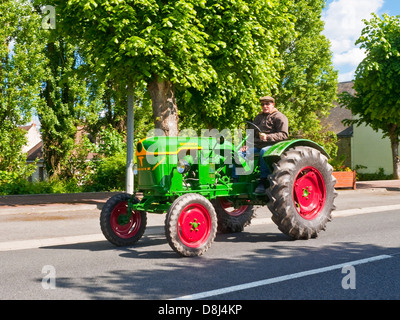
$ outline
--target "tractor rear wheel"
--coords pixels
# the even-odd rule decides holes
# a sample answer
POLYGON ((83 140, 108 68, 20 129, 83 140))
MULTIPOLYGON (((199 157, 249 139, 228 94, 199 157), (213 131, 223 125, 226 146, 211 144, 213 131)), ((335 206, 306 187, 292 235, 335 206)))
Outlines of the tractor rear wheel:
POLYGON ((302 146, 298 146, 284 153, 280 160, 274 166, 274 171, 270 176, 270 186, 267 192, 270 200, 268 206, 272 213, 272 219, 281 231, 285 234, 295 239, 304 239, 315 238, 321 230, 325 230, 327 222, 331 220, 331 212, 335 209, 334 200, 337 194, 334 188, 336 180, 332 175, 333 168, 328 164, 327 158, 314 148, 302 146))
POLYGON ((172 249, 183 256, 199 256, 208 250, 215 238, 217 229, 217 217, 214 209, 210 201, 203 196, 198 194, 190 193, 178 197, 173 203, 168 211, 165 222, 165 231, 168 242, 172 249))
MULTIPOLYGON (((100 224, 102 232, 106 239, 117 246, 127 246, 135 244, 143 235, 146 227, 147 221, 146 211, 134 211, 130 214, 128 214, 128 202, 131 198, 131 194, 121 193, 113 196, 107 201, 102 210, 100 216, 100 224)), ((133 203, 138 203, 140 199, 133 198, 133 203)))
POLYGON ((237 208, 234 208, 231 201, 225 197, 220 197, 211 201, 214 207, 217 215, 218 221, 218 231, 222 233, 231 233, 242 232, 244 228, 250 224, 252 219, 255 215, 253 205, 243 205, 237 208))

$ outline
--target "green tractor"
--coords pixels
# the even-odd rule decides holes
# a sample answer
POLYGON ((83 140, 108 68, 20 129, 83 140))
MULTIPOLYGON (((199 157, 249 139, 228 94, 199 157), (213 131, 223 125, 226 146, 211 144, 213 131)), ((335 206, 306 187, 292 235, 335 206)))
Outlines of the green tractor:
POLYGON ((136 190, 140 193, 140 197, 124 193, 115 195, 106 202, 100 216, 100 226, 105 237, 113 244, 119 246, 129 246, 137 242, 143 235, 146 227, 147 213, 166 213, 165 232, 170 247, 182 256, 198 256, 204 253, 211 245, 218 231, 224 233, 240 232, 249 224, 254 216, 254 206, 267 206, 272 213, 272 220, 283 233, 294 239, 304 239, 315 238, 331 219, 336 193, 334 186, 336 181, 332 174, 333 169, 328 163, 328 155, 322 147, 314 142, 304 139, 287 140, 275 144, 263 155, 271 173, 268 178, 269 185, 265 194, 258 194, 254 192, 258 184, 259 170, 257 154, 253 159, 247 159, 241 155, 241 148, 250 141, 254 130, 259 130, 255 125, 250 123, 252 130, 246 130, 247 135, 237 147, 221 135, 209 137, 173 137, 157 136, 144 139, 138 142, 136 149, 138 181, 136 190))

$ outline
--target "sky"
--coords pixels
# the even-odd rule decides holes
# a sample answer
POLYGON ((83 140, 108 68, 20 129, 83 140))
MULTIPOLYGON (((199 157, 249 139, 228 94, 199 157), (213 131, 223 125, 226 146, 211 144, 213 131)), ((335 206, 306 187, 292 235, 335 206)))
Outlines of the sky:
POLYGON ((365 56, 364 51, 354 45, 356 41, 361 35, 361 32, 364 27, 363 19, 370 20, 372 11, 380 16, 385 13, 393 16, 400 15, 400 0, 326 0, 326 7, 323 11, 322 18, 325 23, 325 28, 324 35, 331 41, 331 49, 333 53, 333 66, 339 71, 338 82, 350 81, 354 79, 354 74, 357 67, 365 56))

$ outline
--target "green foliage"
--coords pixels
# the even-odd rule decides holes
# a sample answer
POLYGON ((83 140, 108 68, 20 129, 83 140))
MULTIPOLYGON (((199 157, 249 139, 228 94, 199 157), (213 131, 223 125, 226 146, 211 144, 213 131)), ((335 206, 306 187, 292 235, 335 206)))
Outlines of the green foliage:
POLYGON ((124 141, 124 137, 120 134, 113 128, 110 125, 101 129, 99 133, 99 137, 100 141, 99 146, 95 150, 106 157, 112 156, 119 153, 122 153, 125 147, 124 141))
POLYGON ((324 26, 321 17, 322 10, 326 2, 322 0, 299 0, 292 3, 288 10, 295 18, 295 33, 288 33, 285 37, 281 37, 280 51, 284 65, 280 73, 280 80, 279 87, 276 93, 277 107, 288 116, 290 135, 299 136, 311 139, 323 145, 334 158, 336 154, 336 135, 323 129, 320 123, 320 119, 328 114, 336 97, 337 83, 337 72, 333 70, 332 57, 329 40, 322 33, 324 26))
MULTIPOLYGON (((124 143, 126 137, 127 105, 127 90, 108 78, 102 82, 97 82, 92 86, 91 91, 99 96, 101 101, 98 105, 93 104, 93 111, 90 112, 90 117, 85 117, 85 128, 98 143, 100 143, 100 148, 109 148, 106 146, 101 146, 105 140, 112 142, 113 148, 117 148, 113 152, 121 152, 121 148, 125 148, 124 143), (104 135, 109 136, 104 138, 104 135)), ((154 128, 152 116, 152 110, 151 101, 145 89, 145 83, 141 82, 134 89, 134 136, 136 142, 146 136, 146 132, 154 128)), ((103 154, 107 153, 98 149, 94 152, 99 152, 103 154)))
POLYGON ((81 131, 86 118, 91 118, 91 114, 97 110, 92 106, 98 104, 98 97, 91 97, 88 87, 88 80, 79 68, 83 62, 80 59, 79 53, 75 47, 66 41, 54 30, 48 30, 53 33, 48 35, 47 45, 44 51, 46 56, 46 76, 41 95, 44 101, 37 109, 42 129, 43 149, 47 170, 50 176, 58 176, 68 179, 74 177, 74 170, 69 164, 71 158, 76 157, 74 150, 77 143, 78 127, 81 131))
POLYGON ((148 81, 156 75, 163 79, 168 79, 185 86, 194 86, 199 88, 216 76, 215 72, 206 60, 209 50, 207 39, 202 22, 198 19, 196 10, 205 7, 205 1, 166 1, 162 3, 152 0, 136 2, 127 0, 115 2, 88 0, 73 0, 68 2, 62 1, 49 1, 57 6, 57 13, 60 18, 59 25, 65 34, 76 39, 84 39, 85 43, 84 51, 94 57, 96 74, 111 74, 113 79, 117 78, 121 81, 128 80, 138 83, 142 80, 148 81))
POLYGON ((219 129, 236 127, 246 119, 252 119, 260 110, 258 98, 262 95, 275 95, 277 102, 277 107, 286 114, 289 120, 289 129, 292 137, 302 137, 314 140, 324 146, 332 157, 337 153, 337 136, 332 132, 327 131, 320 125, 320 119, 328 114, 336 97, 337 81, 337 72, 333 71, 332 58, 328 39, 322 34, 323 28, 321 13, 325 3, 323 0, 302 0, 298 1, 261 2, 257 1, 247 5, 243 1, 231 2, 223 6, 231 9, 218 13, 214 10, 215 17, 206 26, 205 31, 222 44, 219 51, 211 54, 218 77, 217 82, 211 83, 206 91, 187 88, 178 92, 181 121, 181 127, 204 128, 215 127, 219 129), (239 10, 240 6, 247 6, 246 10, 239 10), (240 52, 238 57, 234 53, 240 52), (214 22, 218 19, 219 23, 214 22))
POLYGON ((27 165, 23 162, 19 168, 18 169, 20 170, 7 171, 9 170, 0 170, 0 185, 15 182, 13 181, 25 180, 30 176, 32 175, 36 168, 36 165, 32 164, 31 165, 27 165))
POLYGON ((379 168, 375 173, 362 173, 358 172, 356 173, 356 177, 358 181, 364 181, 383 180, 392 180, 393 178, 393 174, 387 174, 385 173, 383 168, 379 168))
POLYGON ((246 1, 240 0, 230 1, 201 1, 187 0, 158 2, 151 0, 137 2, 127 0, 116 3, 90 0, 82 1, 55 1, 49 4, 57 4, 58 24, 66 36, 73 37, 77 42, 84 38, 84 55, 92 57, 95 64, 94 70, 96 74, 108 75, 122 83, 132 83, 136 85, 144 81, 148 84, 156 80, 171 82, 178 95, 182 115, 195 113, 200 110, 197 116, 197 123, 217 127, 231 127, 246 115, 254 116, 257 97, 270 91, 277 85, 278 69, 283 66, 278 57, 278 46, 280 38, 293 31, 291 15, 287 14, 287 6, 292 5, 292 1, 246 1))
POLYGON ((40 104, 39 94, 41 82, 43 78, 43 57, 42 52, 43 46, 42 35, 38 27, 40 23, 40 16, 33 11, 29 3, 25 1, 10 1, 6 0, 0 2, 0 100, 0 170, 19 171, 25 162, 26 156, 22 154, 21 149, 26 142, 24 134, 18 127, 25 124, 30 120, 31 110, 40 104))
POLYGON ((40 181, 30 182, 25 178, 21 178, 19 179, 13 179, 6 183, 0 183, 0 195, 6 195, 29 194, 40 194, 63 193, 69 193, 82 192, 83 188, 79 186, 76 179, 62 180, 57 178, 53 178, 47 181, 40 181))
MULTIPOLYGON (((375 129, 381 129, 388 135, 393 124, 399 123, 400 115, 398 111, 400 104, 398 97, 400 94, 400 88, 397 83, 400 83, 400 16, 392 17, 385 14, 382 19, 374 15, 371 21, 364 21, 366 25, 362 32, 362 36, 357 40, 356 44, 360 44, 362 48, 366 50, 367 57, 360 64, 357 69, 354 86, 357 94, 353 97, 344 94, 343 102, 347 103, 352 112, 360 117, 355 123, 366 123, 370 125, 375 129)), ((396 128, 394 133, 398 136, 400 132, 400 128, 396 128)))
POLYGON ((120 191, 125 189, 126 175, 126 153, 120 153, 100 160, 95 163, 94 172, 89 176, 87 181, 84 187, 85 191, 114 191, 118 190, 120 191))
POLYGON ((341 95, 340 102, 348 107, 356 117, 352 120, 347 121, 347 124, 353 124, 358 125, 364 123, 370 126, 375 130, 381 129, 385 135, 390 138, 392 147, 394 174, 395 179, 400 178, 400 170, 398 160, 398 149, 400 130, 400 113, 398 112, 400 105, 400 88, 398 84, 400 83, 400 16, 392 17, 385 14, 380 19, 377 15, 373 14, 371 21, 364 20, 366 26, 363 30, 361 36, 356 43, 366 50, 366 57, 360 64, 357 69, 354 83, 355 97, 346 92, 341 95))
POLYGON ((348 167, 344 164, 346 160, 346 155, 341 155, 341 156, 329 159, 329 163, 333 168, 334 171, 352 171, 351 168, 348 167))
POLYGON ((9 172, 17 171, 20 168, 25 165, 26 159, 26 155, 22 153, 22 148, 26 143, 26 139, 24 130, 17 128, 15 123, 10 119, 5 119, 3 123, 0 127, 0 170, 6 170, 9 172))
POLYGON ((262 95, 270 94, 276 88, 279 81, 279 76, 278 72, 283 66, 279 50, 280 39, 285 37, 294 32, 294 17, 287 12, 288 5, 292 5, 292 1, 207 1, 207 7, 199 12, 204 26, 204 31, 208 36, 208 41, 210 48, 209 62, 217 73, 217 77, 206 88, 198 88, 194 87, 180 88, 178 98, 182 123, 182 127, 205 128, 235 128, 246 119, 252 119, 259 110, 259 103, 258 98, 262 95))
POLYGON ((153 128, 149 84, 158 79, 169 83, 178 102, 181 128, 235 128, 246 119, 253 118, 259 110, 258 97, 270 93, 277 97, 277 107, 288 115, 291 132, 315 140, 323 145, 331 154, 335 152, 334 139, 320 128, 318 118, 326 112, 335 90, 336 73, 331 69, 329 48, 326 39, 321 35, 322 23, 320 19, 323 0, 258 0, 254 1, 234 0, 185 0, 167 1, 145 0, 141 1, 125 0, 111 1, 89 0, 52 1, 36 0, 35 8, 45 5, 56 5, 57 30, 44 30, 40 28, 42 17, 34 11, 29 1, 2 1, 0 5, 1 17, 0 43, 15 43, 13 57, 8 56, 8 46, 0 47, 0 155, 0 170, 17 170, 26 160, 19 151, 24 143, 23 134, 16 129, 17 125, 26 123, 34 107, 40 119, 46 165, 51 178, 48 183, 35 184, 31 190, 16 176, 14 190, 50 192, 84 187, 93 190, 124 189, 127 84, 133 84, 135 112, 135 142, 144 137, 147 131, 153 128), (87 162, 86 158, 90 152, 98 154, 95 162, 87 162))

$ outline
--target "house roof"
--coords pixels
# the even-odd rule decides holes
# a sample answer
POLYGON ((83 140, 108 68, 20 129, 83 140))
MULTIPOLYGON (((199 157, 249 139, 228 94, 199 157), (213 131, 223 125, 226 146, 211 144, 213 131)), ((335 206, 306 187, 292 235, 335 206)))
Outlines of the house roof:
MULTIPOLYGON (((353 132, 352 126, 345 125, 341 122, 346 119, 352 119, 352 114, 350 110, 346 108, 342 107, 335 101, 334 103, 335 107, 331 109, 329 116, 321 121, 323 126, 334 132, 338 137, 347 137, 352 136, 353 132)), ((342 82, 338 84, 337 94, 340 94, 346 91, 353 95, 354 95, 355 91, 353 88, 353 81, 349 81, 347 82, 342 82)))
POLYGON ((337 136, 342 138, 345 137, 352 137, 353 135, 353 127, 351 124, 351 126, 338 133, 337 132, 337 136))
POLYGON ((43 159, 43 152, 42 150, 43 144, 42 140, 41 142, 37 143, 36 145, 27 152, 27 161, 34 161, 37 159, 43 159))
POLYGON ((29 131, 29 128, 30 130, 33 126, 37 126, 35 125, 37 124, 33 123, 32 124, 24 126, 20 126, 18 127, 24 130, 29 131))

